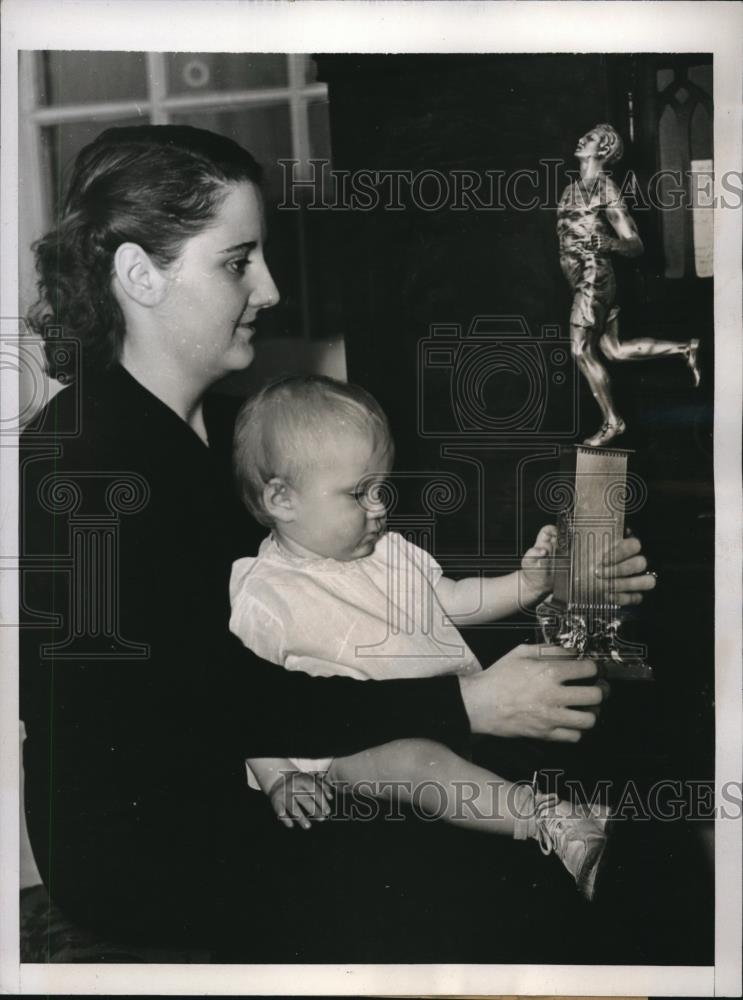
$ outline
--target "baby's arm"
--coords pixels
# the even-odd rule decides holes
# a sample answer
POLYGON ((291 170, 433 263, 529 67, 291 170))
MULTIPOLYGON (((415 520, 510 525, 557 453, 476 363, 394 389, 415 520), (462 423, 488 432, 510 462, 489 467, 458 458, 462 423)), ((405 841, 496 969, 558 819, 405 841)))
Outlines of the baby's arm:
POLYGON ((471 577, 456 581, 443 577, 436 586, 436 594, 446 614, 456 623, 470 625, 484 623, 506 617, 526 607, 534 605, 551 591, 553 578, 553 560, 557 539, 557 529, 552 525, 541 528, 533 547, 527 550, 523 558, 520 570, 498 577, 471 577))
POLYGON ((324 784, 320 775, 301 771, 287 758, 254 758, 247 761, 261 789, 268 797, 280 821, 287 827, 292 827, 295 821, 302 829, 309 829, 311 820, 321 821, 330 811, 331 794, 324 784))

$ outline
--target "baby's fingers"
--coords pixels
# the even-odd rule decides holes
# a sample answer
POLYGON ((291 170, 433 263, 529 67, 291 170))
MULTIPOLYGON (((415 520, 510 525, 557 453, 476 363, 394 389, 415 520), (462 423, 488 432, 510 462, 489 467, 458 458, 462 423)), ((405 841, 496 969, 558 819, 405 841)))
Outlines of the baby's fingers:
POLYGON ((308 830, 311 825, 310 821, 303 811, 303 804, 292 803, 292 804, 289 808, 289 813, 293 819, 301 829, 308 830))
POLYGON ((293 820, 288 816, 284 802, 280 801, 272 800, 272 804, 277 817, 284 826, 291 829, 293 826, 293 820))
POLYGON ((321 822, 330 814, 331 808, 330 800, 323 788, 322 783, 318 780, 311 792, 305 793, 302 798, 302 806, 309 819, 314 821, 321 822))
POLYGON ((535 548, 546 549, 548 554, 554 550, 557 540, 557 528, 553 525, 548 525, 541 528, 535 541, 535 548))

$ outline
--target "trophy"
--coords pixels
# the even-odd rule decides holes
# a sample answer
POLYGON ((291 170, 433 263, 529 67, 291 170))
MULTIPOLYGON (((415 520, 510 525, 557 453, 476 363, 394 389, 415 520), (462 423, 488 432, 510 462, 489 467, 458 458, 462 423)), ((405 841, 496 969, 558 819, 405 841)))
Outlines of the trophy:
POLYGON ((602 675, 617 679, 652 679, 652 670, 644 660, 643 647, 623 640, 618 633, 628 614, 616 603, 610 578, 597 578, 595 570, 602 556, 623 539, 625 512, 635 489, 627 480, 628 450, 578 445, 563 449, 561 457, 560 487, 567 504, 558 517, 558 537, 555 565, 553 595, 537 607, 537 618, 544 642, 572 648, 580 655, 593 659, 602 675))

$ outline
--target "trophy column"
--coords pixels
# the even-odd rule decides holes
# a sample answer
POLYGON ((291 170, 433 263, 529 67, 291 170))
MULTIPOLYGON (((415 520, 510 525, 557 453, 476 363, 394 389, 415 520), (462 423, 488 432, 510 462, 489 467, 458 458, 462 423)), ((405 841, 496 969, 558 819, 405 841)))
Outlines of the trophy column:
POLYGON ((625 511, 638 497, 639 480, 628 479, 627 468, 630 451, 579 445, 562 450, 559 487, 566 497, 566 506, 559 516, 554 592, 550 599, 537 607, 537 617, 545 642, 576 649, 578 654, 595 660, 601 671, 611 678, 652 680, 652 670, 645 660, 644 647, 624 641, 619 634, 622 623, 628 615, 615 601, 611 579, 597 577, 595 571, 600 559, 624 537, 625 511))

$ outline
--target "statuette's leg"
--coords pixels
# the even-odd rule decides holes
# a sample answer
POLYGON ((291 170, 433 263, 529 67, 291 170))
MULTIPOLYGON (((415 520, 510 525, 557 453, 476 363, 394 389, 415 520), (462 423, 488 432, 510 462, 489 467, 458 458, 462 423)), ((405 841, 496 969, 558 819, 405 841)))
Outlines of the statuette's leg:
POLYGON ((596 331, 592 328, 571 324, 571 338, 572 354, 582 374, 587 382, 604 418, 601 430, 583 442, 594 447, 603 445, 625 431, 625 423, 615 408, 608 374, 598 357, 594 346, 596 339, 596 331))
POLYGON ((626 426, 625 422, 620 418, 615 422, 605 422, 597 432, 592 436, 584 440, 583 444, 594 447, 603 447, 616 437, 624 433, 626 426))
POLYGON ((700 341, 695 338, 690 341, 685 351, 687 364, 692 373, 695 388, 700 386, 701 379, 701 371, 698 364, 698 352, 700 341))
POLYGON ((653 357, 662 357, 678 355, 683 357, 692 373, 695 387, 699 386, 701 379, 701 373, 698 363, 698 351, 700 342, 697 338, 686 342, 671 341, 644 337, 620 342, 618 327, 619 307, 614 307, 607 318, 606 328, 599 341, 599 347, 608 360, 617 362, 646 360, 653 357))

